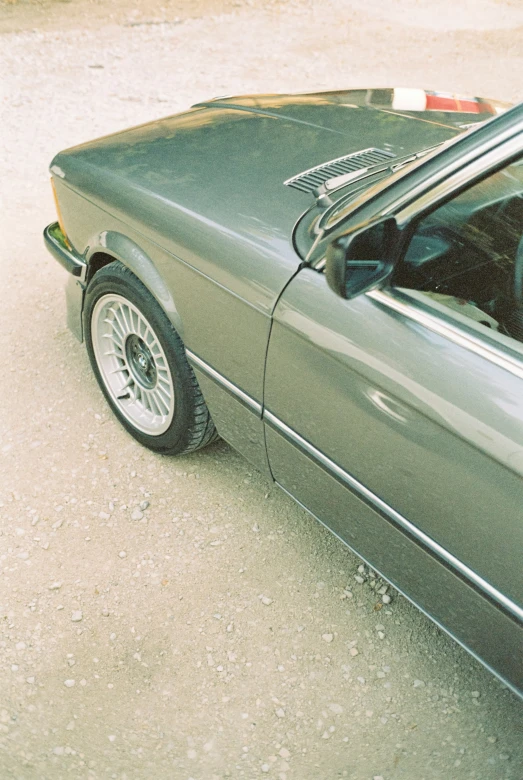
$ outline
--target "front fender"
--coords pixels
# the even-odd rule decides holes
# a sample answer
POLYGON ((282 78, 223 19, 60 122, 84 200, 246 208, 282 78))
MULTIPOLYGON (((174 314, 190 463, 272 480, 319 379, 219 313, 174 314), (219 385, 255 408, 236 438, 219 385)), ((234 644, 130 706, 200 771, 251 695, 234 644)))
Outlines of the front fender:
POLYGON ((130 269, 148 289, 158 302, 183 340, 183 324, 171 294, 148 254, 133 241, 121 233, 114 231, 104 231, 91 239, 85 257, 88 267, 96 260, 96 256, 102 254, 114 258, 130 269))

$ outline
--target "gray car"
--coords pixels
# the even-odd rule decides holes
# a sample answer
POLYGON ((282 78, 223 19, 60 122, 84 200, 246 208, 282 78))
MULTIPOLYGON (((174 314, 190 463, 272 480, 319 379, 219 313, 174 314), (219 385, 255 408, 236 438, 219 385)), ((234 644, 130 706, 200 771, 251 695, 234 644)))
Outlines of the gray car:
POLYGON ((523 107, 428 93, 409 102, 408 90, 356 90, 318 94, 227 97, 196 105, 188 111, 60 152, 50 166, 60 220, 44 230, 47 247, 69 272, 66 294, 69 327, 86 345, 94 373, 115 415, 138 441, 159 453, 182 454, 202 447, 220 435, 319 520, 518 694, 523 696, 523 519, 523 107))

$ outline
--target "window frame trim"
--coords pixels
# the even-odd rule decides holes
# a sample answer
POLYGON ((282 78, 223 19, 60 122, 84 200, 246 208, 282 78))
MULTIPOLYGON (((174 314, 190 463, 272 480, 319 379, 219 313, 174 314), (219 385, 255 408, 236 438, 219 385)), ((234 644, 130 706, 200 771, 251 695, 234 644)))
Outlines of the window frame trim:
POLYGON ((505 163, 510 165, 510 160, 519 154, 523 154, 523 130, 495 148, 483 154, 424 193, 414 201, 394 213, 399 229, 410 228, 413 222, 434 210, 435 208, 473 186, 490 174, 495 172, 505 163))
MULTIPOLYGON (((523 355, 510 349, 508 345, 496 344, 488 332, 479 335, 451 315, 445 315, 430 305, 430 298, 425 304, 409 296, 404 288, 391 287, 370 290, 365 294, 373 300, 457 344, 523 380, 523 355)), ((416 224, 426 215, 493 173, 516 156, 523 155, 523 132, 520 131, 495 148, 477 158, 394 214, 399 228, 404 230, 401 252, 403 258, 407 245, 406 236, 409 242, 416 224)), ((403 259, 394 264, 399 265, 403 259)))
POLYGON ((523 356, 511 351, 509 347, 499 346, 489 339, 488 328, 484 339, 457 321, 449 314, 448 318, 430 306, 429 299, 427 299, 427 312, 422 304, 404 292, 394 288, 371 290, 365 294, 375 302, 393 311, 464 348, 523 380, 523 356))

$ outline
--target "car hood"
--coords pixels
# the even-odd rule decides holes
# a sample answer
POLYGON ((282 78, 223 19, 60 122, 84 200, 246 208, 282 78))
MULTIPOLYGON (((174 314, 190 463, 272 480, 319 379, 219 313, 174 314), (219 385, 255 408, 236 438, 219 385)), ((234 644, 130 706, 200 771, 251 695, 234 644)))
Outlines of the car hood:
POLYGON ((338 157, 374 147, 402 156, 437 144, 461 132, 462 126, 488 117, 488 113, 413 111, 369 104, 365 90, 301 95, 275 95, 222 98, 199 104, 186 112, 123 131, 62 152, 53 160, 51 171, 71 187, 162 243, 168 250, 175 231, 186 236, 186 244, 194 243, 195 231, 218 230, 248 244, 263 244, 266 251, 290 255, 294 252, 291 241, 293 225, 313 200, 310 195, 283 185, 285 181, 299 173, 338 157))

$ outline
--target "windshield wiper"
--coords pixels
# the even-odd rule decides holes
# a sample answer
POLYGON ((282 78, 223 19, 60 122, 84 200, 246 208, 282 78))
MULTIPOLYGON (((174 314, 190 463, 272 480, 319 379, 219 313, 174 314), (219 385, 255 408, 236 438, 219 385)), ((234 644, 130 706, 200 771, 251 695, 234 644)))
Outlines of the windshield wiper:
POLYGON ((328 194, 342 188, 353 182, 355 182, 380 172, 388 170, 391 166, 377 164, 369 167, 360 169, 349 173, 340 175, 327 180, 318 187, 311 191, 315 198, 317 205, 321 207, 328 207, 334 203, 328 194))
POLYGON ((334 204, 329 194, 346 186, 352 183, 385 171, 390 171, 391 174, 426 155, 446 142, 441 143, 399 159, 389 165, 377 164, 328 179, 312 191, 314 197, 318 206, 326 208, 334 204))

